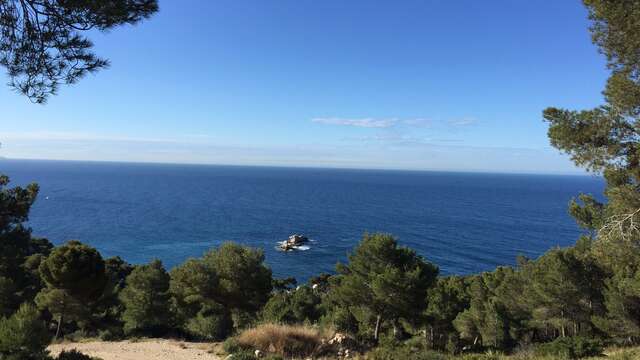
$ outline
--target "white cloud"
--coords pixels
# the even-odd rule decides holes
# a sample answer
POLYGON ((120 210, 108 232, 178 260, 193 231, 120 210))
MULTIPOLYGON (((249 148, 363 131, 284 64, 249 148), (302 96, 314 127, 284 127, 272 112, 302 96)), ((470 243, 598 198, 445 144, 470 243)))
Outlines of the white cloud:
POLYGON ((453 127, 465 127, 474 125, 478 122, 476 118, 472 117, 455 118, 444 121, 443 120, 435 121, 429 118, 410 118, 406 119, 392 118, 385 118, 381 119, 377 118, 352 118, 329 117, 325 118, 314 118, 310 121, 316 123, 329 125, 348 126, 366 128, 393 128, 398 126, 402 126, 422 128, 427 128, 440 127, 443 125, 453 127))
POLYGON ((315 118, 310 121, 315 123, 331 125, 348 126, 368 128, 388 128, 394 126, 399 121, 395 118, 385 119, 364 118, 360 119, 338 118, 315 118))
POLYGON ((373 135, 369 136, 349 137, 343 139, 348 141, 353 140, 367 142, 374 142, 397 143, 425 143, 429 141, 429 138, 423 138, 417 137, 394 133, 385 133, 381 134, 373 135))
POLYGON ((0 150, 0 157, 15 158, 152 162, 251 165, 302 166, 328 167, 449 170, 486 171, 582 173, 579 169, 575 168, 567 157, 552 150, 517 148, 479 147, 437 144, 429 138, 396 132, 385 128, 383 133, 351 139, 358 142, 335 144, 287 144, 275 146, 265 145, 220 144, 215 141, 195 141, 178 137, 174 139, 147 139, 131 137, 101 136, 76 133, 56 133, 55 140, 52 133, 21 133, 22 141, 14 134, 14 138, 5 140, 1 137, 9 133, 0 133, 3 146, 0 150))
POLYGON ((433 121, 431 119, 425 118, 415 118, 411 119, 406 119, 402 121, 403 124, 416 127, 430 127, 433 125, 433 121))

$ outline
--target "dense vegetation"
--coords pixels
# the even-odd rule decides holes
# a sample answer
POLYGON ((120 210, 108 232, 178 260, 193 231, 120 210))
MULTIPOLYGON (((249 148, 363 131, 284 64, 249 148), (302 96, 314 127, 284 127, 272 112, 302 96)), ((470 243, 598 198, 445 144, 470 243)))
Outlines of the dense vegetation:
MULTIPOLYGON (((300 286, 292 279, 276 280, 265 265, 263 251, 226 243, 167 272, 159 260, 133 266, 117 258, 104 259, 96 249, 74 240, 55 248, 45 240, 32 238, 24 223, 38 190, 36 186, 8 188, 8 179, 3 178, 0 199, 2 214, 0 296, 4 317, 0 322, 0 358, 45 358, 44 349, 52 338, 98 336, 106 340, 138 336, 176 336, 196 340, 221 340, 259 323, 306 324, 350 334, 360 349, 374 349, 373 356, 385 358, 395 354, 435 351, 446 353, 493 350, 510 351, 533 346, 537 353, 577 357, 598 354, 606 343, 635 344, 639 342, 640 277, 636 269, 640 261, 638 249, 628 245, 616 251, 618 244, 597 236, 597 231, 581 237, 574 247, 552 249, 536 260, 518 258, 518 265, 476 275, 438 277, 438 268, 408 248, 400 246, 393 236, 385 234, 366 234, 344 264, 338 264, 334 275, 323 274, 300 286)), ((301 329, 293 333, 313 339, 301 329)))
MULTIPOLYGON (((502 266, 491 272, 467 276, 438 276, 438 268, 410 249, 399 245, 391 234, 366 234, 344 264, 338 264, 335 275, 322 274, 297 287, 294 279, 274 279, 261 251, 231 243, 224 244, 169 271, 158 261, 133 266, 118 258, 104 259, 96 249, 74 240, 54 248, 47 240, 35 238, 24 224, 39 190, 36 185, 9 188, 9 178, 0 178, 0 359, 46 359, 45 347, 52 337, 99 336, 108 340, 134 336, 176 336, 199 340, 221 340, 259 323, 305 324, 348 333, 361 349, 368 350, 373 358, 445 358, 438 354, 495 350, 507 352, 529 350, 540 356, 575 358, 598 355, 606 344, 632 345, 640 342, 640 99, 640 1, 584 0, 591 16, 593 40, 606 56, 612 73, 604 92, 606 104, 595 109, 578 111, 550 108, 544 111, 552 144, 572 157, 576 164, 603 175, 607 183, 605 204, 585 193, 570 203, 569 211, 585 231, 573 247, 552 249, 537 259, 518 258, 517 266, 502 266)), ((314 336, 309 331, 264 327, 244 338, 256 339, 258 333, 288 333, 301 338, 314 336)), ((302 351, 302 342, 282 343, 283 352, 302 351)), ((241 349, 242 336, 228 348, 241 349)))

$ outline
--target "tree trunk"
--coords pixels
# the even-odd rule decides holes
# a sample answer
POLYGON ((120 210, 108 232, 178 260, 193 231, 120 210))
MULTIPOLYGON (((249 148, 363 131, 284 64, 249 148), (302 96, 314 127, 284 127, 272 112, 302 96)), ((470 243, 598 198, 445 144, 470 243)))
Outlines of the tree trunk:
POLYGON ((63 319, 63 315, 66 310, 66 300, 63 292, 62 302, 62 306, 60 314, 58 321, 56 332, 54 339, 55 340, 57 340, 59 336, 63 319))
POLYGON ((434 349, 435 347, 434 329, 433 326, 430 326, 430 334, 431 348, 434 349))
POLYGON ((63 316, 61 313, 58 319, 58 322, 56 331, 55 335, 54 340, 57 340, 59 336, 61 328, 61 325, 63 320, 63 316))
POLYGON ((376 319, 376 323, 374 333, 374 339, 377 344, 379 337, 379 333, 381 321, 381 315, 377 315, 376 319))

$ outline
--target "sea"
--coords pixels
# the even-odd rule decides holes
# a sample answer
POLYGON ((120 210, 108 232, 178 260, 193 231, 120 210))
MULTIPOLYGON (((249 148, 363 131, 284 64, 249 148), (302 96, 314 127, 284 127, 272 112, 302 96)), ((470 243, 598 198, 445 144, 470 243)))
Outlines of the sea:
POLYGON ((573 245, 582 232, 567 212, 568 201, 582 192, 602 197, 605 182, 599 176, 584 176, 411 171, 193 165, 23 160, 0 160, 0 172, 9 176, 15 186, 37 182, 41 189, 28 223, 34 235, 47 238, 57 245, 73 239, 95 246, 105 257, 118 256, 136 265, 157 258, 169 269, 192 257, 197 257, 228 240, 264 250, 266 261, 277 277, 295 277, 301 282, 322 272, 334 272, 336 263, 343 262, 365 233, 382 232, 395 235, 401 245, 411 247, 427 260, 439 266, 441 274, 467 274, 493 270, 496 266, 514 264, 518 255, 535 258, 552 248, 573 245), (277 249, 277 243, 296 233, 312 239, 304 250, 284 252, 277 249))

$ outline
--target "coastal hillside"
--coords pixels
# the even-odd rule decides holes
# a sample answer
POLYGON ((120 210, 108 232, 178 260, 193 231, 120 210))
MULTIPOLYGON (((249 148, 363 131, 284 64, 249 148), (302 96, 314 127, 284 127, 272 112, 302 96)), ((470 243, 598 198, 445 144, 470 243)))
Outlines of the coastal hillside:
POLYGON ((41 153, 54 160, 142 161, 146 164, 0 160, 0 360, 131 360, 136 359, 285 360, 570 360, 585 359, 640 360, 640 0, 583 0, 583 8, 569 2, 319 1, 277 0, 164 1, 167 10, 159 11, 158 0, 0 0, 0 61, 13 94, 0 93, 2 151, 36 160, 41 153), (85 75, 105 72, 111 63, 95 53, 105 50, 121 61, 113 65, 113 81, 86 80, 85 75), (236 168, 240 164, 353 167, 346 170, 236 168), (434 173, 423 171, 431 166, 469 171, 520 172, 515 175, 434 173), (581 173, 573 177, 527 174, 558 170, 581 173), (334 246, 298 229, 306 226, 319 230, 334 246), (63 179, 34 165, 70 170, 63 179), (48 221, 55 237, 33 231, 48 221), (7 163, 24 169, 16 182, 7 163), (217 162, 232 168, 190 165, 217 162), (131 39, 130 26, 145 23, 131 39), (607 73, 591 75, 598 63, 607 73), (29 102, 29 111, 10 95, 29 102), (522 120, 532 117, 541 120, 530 126, 522 120), (483 120, 463 115, 473 109, 483 120), (338 111, 363 117, 327 115, 338 111), (25 179, 38 176, 42 185, 25 179), (433 117, 416 117, 429 110, 433 117), (152 162, 180 162, 176 166, 152 162))

